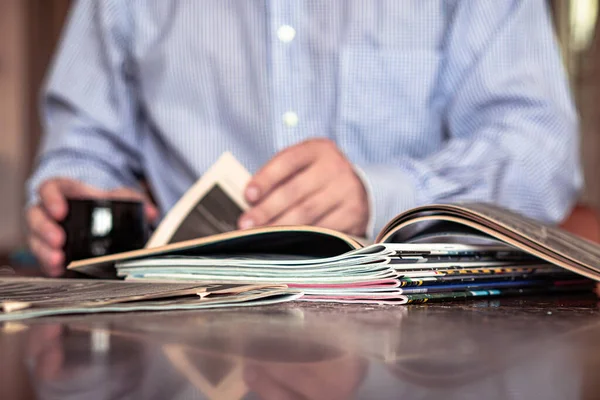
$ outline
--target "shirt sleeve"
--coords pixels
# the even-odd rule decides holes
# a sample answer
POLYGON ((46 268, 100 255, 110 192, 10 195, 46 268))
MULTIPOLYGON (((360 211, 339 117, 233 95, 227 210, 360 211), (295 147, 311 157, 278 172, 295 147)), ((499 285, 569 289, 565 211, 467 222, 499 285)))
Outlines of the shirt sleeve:
POLYGON ((582 185, 577 117, 548 11, 541 0, 522 0, 518 1, 459 2, 451 20, 445 50, 445 59, 440 84, 448 99, 442 116, 448 139, 444 148, 423 158, 402 158, 388 165, 356 165, 369 195, 371 213, 368 234, 373 238, 397 213, 421 204, 469 201, 491 202, 548 223, 557 223, 565 217, 576 200, 582 185))
POLYGON ((41 141, 35 170, 26 185, 28 204, 36 203, 37 199, 37 189, 42 182, 53 177, 64 177, 73 178, 102 189, 110 189, 122 186, 136 187, 137 183, 135 174, 141 170, 140 138, 136 133, 136 116, 137 110, 132 79, 128 79, 128 52, 127 11, 123 2, 110 0, 106 1, 77 1, 73 6, 56 56, 51 67, 42 92, 41 105, 41 118, 44 134, 41 141))

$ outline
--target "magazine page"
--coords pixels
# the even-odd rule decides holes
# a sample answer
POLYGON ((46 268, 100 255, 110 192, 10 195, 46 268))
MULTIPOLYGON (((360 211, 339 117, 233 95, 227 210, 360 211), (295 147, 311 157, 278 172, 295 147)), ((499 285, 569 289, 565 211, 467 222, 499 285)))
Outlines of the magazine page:
POLYGON ((483 234, 509 244, 544 260, 585 276, 592 279, 600 280, 600 246, 569 233, 559 228, 545 224, 514 212, 488 204, 472 204, 455 204, 433 205, 418 207, 400 215, 389 224, 381 233, 378 241, 384 242, 409 241, 413 237, 420 234, 422 230, 414 228, 444 221, 448 223, 467 226, 483 234))
POLYGON ((251 174, 235 158, 231 153, 226 152, 218 160, 184 195, 168 213, 150 238, 145 247, 150 248, 157 247, 172 243, 233 231, 237 229, 237 221, 244 211, 249 207, 243 196, 244 190, 251 178, 251 174))
POLYGON ((211 293, 234 293, 259 288, 263 286, 239 285, 227 285, 202 282, 185 283, 179 282, 127 282, 111 280, 34 278, 28 277, 5 277, 0 279, 0 303, 3 312, 11 312, 28 308, 62 308, 90 306, 96 306, 153 299, 193 296, 203 297, 211 293))

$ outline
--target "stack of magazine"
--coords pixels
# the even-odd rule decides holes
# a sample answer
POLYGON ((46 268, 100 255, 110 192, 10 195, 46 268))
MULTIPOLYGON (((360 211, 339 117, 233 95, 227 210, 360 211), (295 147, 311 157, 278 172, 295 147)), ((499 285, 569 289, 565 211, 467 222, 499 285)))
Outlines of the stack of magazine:
POLYGON ((114 312, 192 310, 232 307, 266 305, 290 301, 300 297, 302 292, 288 289, 285 285, 264 285, 185 283, 127 282, 114 280, 76 279, 59 279, 3 276, 0 280, 0 321, 8 321, 39 317, 72 314, 84 314, 114 312))
POLYGON ((242 231, 235 229, 238 218, 248 207, 241 195, 252 175, 229 153, 225 153, 170 211, 155 231, 144 249, 74 262, 68 268, 95 277, 124 279, 128 281, 239 283, 281 284, 303 292, 302 301, 363 302, 403 304, 468 297, 589 290, 600 277, 600 247, 586 240, 504 209, 487 204, 437 204, 418 207, 399 214, 370 242, 335 231, 311 226, 273 226, 242 231))
POLYGON ((403 304, 464 297, 510 294, 539 293, 579 290, 589 290, 591 281, 581 276, 504 245, 416 244, 398 244, 388 243, 372 245, 336 256, 320 258, 272 254, 242 255, 236 257, 223 255, 201 256, 160 256, 117 262, 115 266, 118 276, 128 281, 239 283, 283 284, 290 288, 303 291, 302 301, 351 302, 391 304, 403 304))
MULTIPOLYGON (((272 226, 242 230, 235 229, 239 217, 248 207, 241 194, 252 175, 230 154, 226 152, 185 194, 166 216, 143 249, 71 262, 68 269, 84 277, 123 284, 166 285, 195 285, 199 287, 236 287, 235 293, 213 293, 213 306, 252 305, 294 300, 303 301, 397 304, 417 303, 470 297, 590 291, 600 279, 600 246, 555 227, 545 225, 508 210, 487 204, 435 204, 416 207, 397 215, 371 242, 328 229, 309 226, 272 226)), ((101 307, 54 307, 52 313, 111 311, 194 308, 211 307, 195 298, 193 306, 176 301, 144 299, 136 303, 114 299, 101 307)), ((17 294, 0 298, 4 302, 28 303, 17 294)), ((131 287, 141 296, 152 286, 131 287)), ((4 313, 28 311, 9 306, 4 313)), ((154 286, 153 296, 157 297, 158 286, 154 286)), ((195 295, 206 301, 212 297, 195 295)))

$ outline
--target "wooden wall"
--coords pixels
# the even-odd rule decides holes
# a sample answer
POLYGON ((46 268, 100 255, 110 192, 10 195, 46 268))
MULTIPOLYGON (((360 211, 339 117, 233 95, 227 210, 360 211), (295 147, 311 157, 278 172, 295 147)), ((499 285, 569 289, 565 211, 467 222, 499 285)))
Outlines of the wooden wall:
POLYGON ((29 156, 34 157, 41 132, 39 124, 38 109, 39 88, 45 75, 47 67, 52 58, 57 43, 61 34, 64 22, 70 6, 71 0, 26 0, 29 18, 27 22, 28 48, 28 78, 31 89, 28 93, 28 111, 31 118, 29 149, 29 156))
POLYGON ((25 177, 28 161, 28 142, 27 131, 28 127, 27 98, 28 86, 26 69, 27 65, 26 39, 25 28, 26 10, 21 0, 2 0, 0 4, 0 182, 0 249, 6 249, 19 244, 22 236, 22 223, 20 209, 23 202, 23 192, 22 185, 25 177))
POLYGON ((0 254, 23 244, 24 232, 22 213, 24 201, 24 182, 30 171, 40 133, 37 105, 39 88, 45 71, 54 49, 69 5, 69 0, 0 0, 0 7, 0 243, 0 254))

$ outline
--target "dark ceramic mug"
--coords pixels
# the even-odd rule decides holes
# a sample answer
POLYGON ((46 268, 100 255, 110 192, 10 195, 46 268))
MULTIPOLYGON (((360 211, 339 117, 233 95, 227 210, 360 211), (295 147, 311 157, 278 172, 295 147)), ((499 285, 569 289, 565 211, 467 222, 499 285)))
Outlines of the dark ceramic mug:
POLYGON ((67 199, 68 205, 68 214, 61 224, 66 234, 66 239, 63 249, 65 256, 65 266, 72 261, 139 249, 143 248, 149 236, 149 228, 146 222, 143 203, 139 201, 127 200, 89 199, 67 199))

